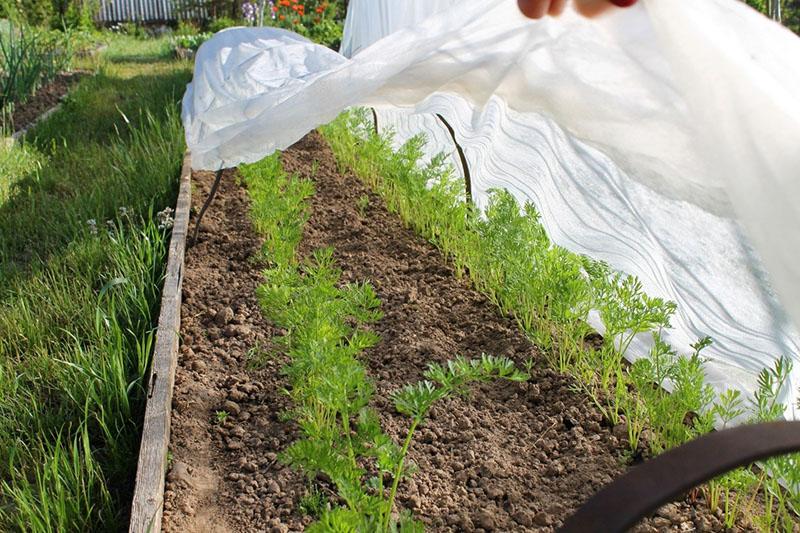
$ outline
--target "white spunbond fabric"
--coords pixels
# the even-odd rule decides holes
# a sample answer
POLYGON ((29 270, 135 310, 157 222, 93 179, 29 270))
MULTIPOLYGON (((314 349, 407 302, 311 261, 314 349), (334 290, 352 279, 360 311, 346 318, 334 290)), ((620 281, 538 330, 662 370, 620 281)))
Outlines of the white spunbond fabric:
MULTIPOLYGON (((476 200, 481 203, 489 187, 504 187, 536 203, 555 242, 577 252, 586 253, 641 278, 649 293, 674 299, 681 307, 669 340, 681 350, 700 335, 713 336, 709 379, 717 386, 736 386, 752 393, 757 372, 782 354, 795 358, 794 381, 781 398, 793 405, 800 372, 798 335, 778 302, 749 242, 753 242, 786 309, 800 319, 800 267, 791 260, 800 243, 800 184, 796 170, 800 161, 800 108, 795 95, 800 94, 800 39, 735 0, 646 0, 637 7, 591 21, 571 13, 534 23, 521 16, 514 0, 463 0, 451 8, 364 47, 375 35, 359 38, 359 31, 373 22, 351 6, 346 42, 356 54, 351 60, 288 32, 271 29, 235 29, 222 32, 199 49, 193 82, 184 99, 184 122, 194 167, 213 169, 255 161, 296 141, 349 106, 375 106, 384 122, 393 114, 401 139, 432 121, 431 112, 441 113, 453 127, 470 164, 476 200)), ((398 13, 398 3, 374 0, 363 4, 398 13)))
MULTIPOLYGON (((447 95, 435 95, 425 103, 413 116, 402 110, 384 109, 378 111, 378 123, 382 131, 393 130, 396 145, 421 132, 438 144, 426 147, 428 158, 443 150, 458 171, 457 158, 448 134, 435 114, 446 116, 464 152, 471 175, 472 198, 479 207, 486 208, 491 189, 507 189, 521 202, 529 201, 536 205, 549 236, 560 246, 607 262, 617 269, 638 276, 649 295, 669 299, 679 304, 670 329, 663 333, 664 339, 682 353, 690 353, 692 343, 709 334, 715 343, 705 351, 707 381, 718 393, 732 387, 751 392, 756 388, 758 372, 780 354, 800 353, 800 344, 786 322, 776 321, 783 315, 775 298, 766 290, 761 277, 752 275, 761 268, 738 225, 732 220, 719 217, 687 203, 665 197, 630 179, 602 152, 572 137, 546 116, 511 111, 498 99, 493 99, 477 114, 466 101, 447 95)), ((625 355, 630 361, 647 354, 652 342, 649 333, 638 336, 625 355)), ((589 322, 602 333, 605 329, 598 316, 593 313, 589 322)), ((786 388, 782 401, 791 404, 790 388, 786 388)))
POLYGON ((373 43, 390 34, 403 28, 412 26, 432 15, 459 4, 461 0, 396 1, 389 4, 383 1, 367 0, 351 0, 348 9, 341 46, 339 52, 346 57, 350 58, 373 43))

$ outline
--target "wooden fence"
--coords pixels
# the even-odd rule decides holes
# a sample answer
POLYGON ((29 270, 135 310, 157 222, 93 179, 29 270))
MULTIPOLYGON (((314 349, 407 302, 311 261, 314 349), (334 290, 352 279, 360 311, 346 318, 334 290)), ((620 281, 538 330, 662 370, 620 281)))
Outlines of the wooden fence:
POLYGON ((202 3, 195 0, 102 0, 101 8, 96 18, 99 23, 106 25, 122 22, 154 23, 163 22, 172 22, 181 19, 206 20, 208 13, 202 3))

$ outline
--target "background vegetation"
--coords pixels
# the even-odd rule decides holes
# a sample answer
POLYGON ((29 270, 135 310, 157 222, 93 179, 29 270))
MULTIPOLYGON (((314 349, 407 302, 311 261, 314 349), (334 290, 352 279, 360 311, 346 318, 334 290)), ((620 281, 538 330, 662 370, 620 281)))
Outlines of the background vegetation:
POLYGON ((39 89, 60 74, 72 68, 75 53, 82 51, 91 43, 83 33, 75 30, 57 31, 45 30, 25 25, 19 25, 9 21, 0 21, 0 110, 2 114, 2 131, 8 130, 10 124, 6 124, 15 105, 23 103, 39 89))
POLYGON ((100 8, 100 0, 0 0, 0 18, 5 18, 32 26, 47 27, 55 29, 72 28, 90 29, 94 28, 94 18, 100 8))

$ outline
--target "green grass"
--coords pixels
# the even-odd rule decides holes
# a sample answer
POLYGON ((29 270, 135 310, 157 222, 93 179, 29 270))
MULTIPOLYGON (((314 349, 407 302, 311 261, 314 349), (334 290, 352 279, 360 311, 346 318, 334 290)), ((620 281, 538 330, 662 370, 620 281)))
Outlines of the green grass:
POLYGON ((28 135, 24 145, 0 149, 0 466, 0 530, 51 531, 117 531, 126 527, 137 457, 144 396, 142 383, 150 358, 169 232, 158 227, 156 212, 174 204, 184 142, 176 105, 190 76, 190 65, 166 59, 167 42, 115 38, 99 61, 97 75, 83 79, 60 110, 28 135))
MULTIPOLYGON (((397 213, 405 223, 441 249, 453 262, 459 275, 469 276, 474 286, 485 294, 506 314, 514 315, 521 329, 542 348, 552 367, 575 377, 575 388, 588 394, 612 424, 626 423, 631 455, 641 452, 640 437, 645 428, 651 430, 646 452, 659 453, 711 430, 715 421, 725 422, 745 414, 753 421, 775 420, 784 410, 775 398, 787 383, 791 359, 778 358, 774 369, 763 370, 756 399, 747 406, 733 391, 714 401, 711 389, 704 382, 702 350, 712 342, 701 338, 694 346, 695 354, 680 356, 660 338, 662 329, 668 327, 675 303, 647 296, 637 278, 613 271, 606 265, 552 244, 533 205, 520 206, 507 191, 493 191, 484 217, 461 198, 462 186, 438 156, 428 166, 419 166, 424 139, 416 137, 394 152, 390 136, 376 134, 364 109, 347 113, 322 129, 342 169, 350 170, 383 197, 389 209, 397 213), (635 334, 650 333, 655 340, 651 353, 629 366, 623 363, 623 354, 635 334), (591 331, 587 324, 591 309, 598 310, 607 330, 600 349, 588 349, 584 340, 591 331), (671 395, 655 385, 664 385, 668 379, 673 386, 671 395)), ((745 516, 762 531, 791 530, 796 521, 793 511, 800 509, 800 454, 767 461, 761 473, 744 468, 711 484, 707 491, 712 506, 723 506, 730 524, 745 516), (769 504, 758 509, 756 493, 769 504), (781 489, 777 479, 785 481, 788 491, 781 489)))
POLYGON ((4 263, 27 263, 33 258, 46 259, 47 255, 63 247, 87 220, 94 219, 101 223, 114 217, 118 208, 124 206, 138 213, 146 211, 156 198, 161 203, 172 201, 173 183, 163 176, 172 177, 180 162, 173 156, 183 149, 181 128, 176 106, 189 79, 190 65, 167 60, 167 41, 141 41, 129 38, 118 38, 111 42, 107 55, 95 77, 83 80, 56 114, 29 134, 26 149, 45 162, 37 172, 25 172, 5 180, 14 182, 19 192, 0 204, 0 260, 4 263), (149 56, 153 63, 143 62, 149 56))
POLYGON ((14 145, 11 141, 0 142, 0 209, 8 198, 14 184, 25 176, 33 173, 40 167, 40 159, 37 152, 27 147, 22 147, 14 145))

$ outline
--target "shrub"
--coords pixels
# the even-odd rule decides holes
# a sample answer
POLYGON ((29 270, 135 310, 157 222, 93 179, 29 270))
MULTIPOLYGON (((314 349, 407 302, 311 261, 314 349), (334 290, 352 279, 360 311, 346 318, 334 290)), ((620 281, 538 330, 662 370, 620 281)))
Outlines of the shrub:
POLYGON ((208 26, 208 31, 211 33, 216 33, 222 30, 230 27, 234 27, 243 25, 243 22, 229 17, 220 17, 213 20, 208 26))
POLYGON ((52 0, 16 0, 15 3, 21 16, 21 21, 31 25, 42 26, 48 26, 54 19, 55 12, 52 0))
POLYGON ((7 18, 18 24, 24 24, 55 29, 73 28, 90 29, 94 28, 94 17, 100 9, 100 0, 0 0, 0 18, 7 18))
POLYGON ((59 20, 59 26, 78 29, 89 30, 94 28, 94 17, 99 11, 101 3, 97 0, 72 0, 70 1, 57 3, 57 12, 59 20))
POLYGON ((207 40, 211 38, 213 34, 209 32, 200 32, 199 28, 193 23, 186 21, 180 21, 174 35, 171 40, 173 49, 180 58, 189 57, 207 40))

